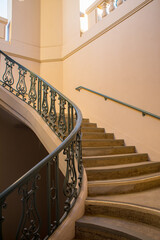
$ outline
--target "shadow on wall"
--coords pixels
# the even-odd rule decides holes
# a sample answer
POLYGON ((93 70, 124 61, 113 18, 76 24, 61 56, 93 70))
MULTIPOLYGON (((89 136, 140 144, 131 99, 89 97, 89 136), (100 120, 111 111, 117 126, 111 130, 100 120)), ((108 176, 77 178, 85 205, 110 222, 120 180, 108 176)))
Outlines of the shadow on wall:
MULTIPOLYGON (((49 154, 43 145, 33 131, 0 106, 0 130, 1 134, 0 141, 0 157, 1 161, 0 168, 0 190, 1 192, 13 183, 29 170, 41 160, 49 154)), ((6 200, 7 208, 3 210, 3 214, 4 218, 3 226, 4 240, 11 239, 15 239, 19 223, 22 216, 23 209, 22 198, 22 192, 18 192, 17 188, 12 194, 10 194, 6 200)), ((46 173, 46 169, 42 168, 39 174, 41 176, 39 180, 37 180, 37 193, 36 198, 37 204, 37 208, 41 221, 40 220, 41 237, 44 238, 46 234, 47 230, 47 201, 46 180, 47 178, 46 173)), ((62 213, 65 199, 62 196, 60 205, 61 211, 62 213)), ((64 178, 60 171, 60 186, 64 185, 63 184, 64 178)), ((31 182, 28 186, 28 190, 32 189, 31 188, 31 182)), ((54 172, 54 164, 53 166, 53 174, 54 172)), ((29 206, 33 203, 29 202, 29 206)))

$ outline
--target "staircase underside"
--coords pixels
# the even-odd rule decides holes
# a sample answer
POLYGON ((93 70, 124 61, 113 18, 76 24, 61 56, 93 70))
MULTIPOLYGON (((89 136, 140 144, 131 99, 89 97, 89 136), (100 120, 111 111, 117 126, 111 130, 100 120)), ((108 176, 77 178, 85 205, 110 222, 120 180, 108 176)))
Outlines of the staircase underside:
POLYGON ((153 162, 149 160, 147 153, 137 153, 135 146, 125 146, 124 139, 114 139, 114 133, 105 133, 104 128, 97 128, 96 123, 89 123, 89 119, 84 119, 82 125, 82 153, 84 166, 86 170, 88 181, 88 197, 85 204, 85 215, 76 222, 76 232, 75 239, 98 240, 104 239, 111 240, 160 240, 160 162, 153 162))

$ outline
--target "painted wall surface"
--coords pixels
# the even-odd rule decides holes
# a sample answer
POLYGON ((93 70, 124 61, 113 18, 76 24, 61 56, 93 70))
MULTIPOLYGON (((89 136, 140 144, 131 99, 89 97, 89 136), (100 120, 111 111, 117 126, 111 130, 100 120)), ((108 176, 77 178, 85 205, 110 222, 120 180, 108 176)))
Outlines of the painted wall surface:
MULTIPOLYGON (((157 28, 157 23, 160 22, 160 4, 159 0, 154 0, 143 8, 121 23, 66 59, 63 64, 63 87, 65 95, 67 95, 74 101, 75 101, 82 111, 84 117, 89 117, 92 122, 97 122, 99 127, 105 127, 107 132, 115 132, 116 138, 124 138, 127 145, 136 145, 138 152, 148 152, 152 160, 159 161, 160 152, 159 148, 160 138, 160 121, 149 117, 142 117, 140 113, 134 111, 112 102, 108 100, 107 102, 102 98, 84 91, 78 92, 74 89, 81 85, 138 107, 146 110, 155 114, 160 115, 160 97, 159 93, 160 87, 160 70, 159 66, 160 60, 160 28, 157 28)), ((67 23, 67 19, 71 18, 70 14, 73 9, 68 7, 68 12, 63 17, 63 23, 67 23)), ((70 21, 70 26, 66 24, 64 34, 68 33, 70 29, 78 26, 70 21)), ((112 14, 118 14, 123 5, 112 14)), ((68 42, 68 46, 71 45, 71 38, 68 42)), ((74 4, 74 0, 70 1, 74 4)), ((75 43, 73 38, 73 44, 75 43)))
POLYGON ((40 11, 41 19, 41 23, 40 27, 41 35, 40 42, 41 40, 40 55, 41 62, 40 69, 40 76, 59 90, 62 91, 62 70, 63 72, 61 59, 62 39, 62 1, 60 0, 41 0, 41 13, 40 11))
POLYGON ((47 62, 41 63, 40 68, 40 76, 43 78, 49 83, 57 89, 62 92, 63 90, 63 84, 62 80, 63 74, 63 65, 62 61, 58 61, 60 62, 47 62))
POLYGON ((38 0, 28 0, 26 1, 12 0, 12 10, 11 33, 11 38, 10 42, 7 42, 1 39, 0 40, 0 48, 2 51, 6 51, 12 57, 16 57, 16 60, 27 67, 30 67, 31 70, 38 74, 40 73, 40 65, 39 61, 40 57, 40 50, 39 52, 40 44, 40 1, 38 0))

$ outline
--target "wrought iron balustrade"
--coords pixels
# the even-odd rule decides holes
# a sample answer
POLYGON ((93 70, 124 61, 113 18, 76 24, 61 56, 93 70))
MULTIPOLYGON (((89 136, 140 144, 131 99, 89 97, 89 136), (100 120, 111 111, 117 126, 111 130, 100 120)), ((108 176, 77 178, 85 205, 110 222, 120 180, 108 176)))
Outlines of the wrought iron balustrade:
POLYGON ((14 183, 2 192, 0 194, 0 240, 5 239, 6 230, 12 227, 7 225, 10 212, 10 208, 8 200, 12 194, 15 198, 16 204, 14 207, 14 201, 12 201, 12 208, 16 208, 20 213, 18 220, 15 215, 15 223, 17 223, 13 239, 47 239, 62 222, 66 217, 71 209, 74 205, 81 189, 83 173, 81 139, 81 132, 80 128, 82 120, 82 116, 80 111, 77 106, 57 90, 37 75, 18 63, 1 51, 0 52, 0 85, 14 95, 30 106, 42 117, 45 122, 57 136, 61 139, 62 143, 51 153, 14 183), (59 163, 62 153, 65 158, 64 164, 66 168, 66 173, 64 177, 63 186, 59 184, 60 179, 59 172, 59 163), (63 208, 60 209, 60 197, 64 197, 63 208), (44 211, 46 217, 44 220, 40 208, 44 211), (40 193, 42 188, 44 193, 40 193))

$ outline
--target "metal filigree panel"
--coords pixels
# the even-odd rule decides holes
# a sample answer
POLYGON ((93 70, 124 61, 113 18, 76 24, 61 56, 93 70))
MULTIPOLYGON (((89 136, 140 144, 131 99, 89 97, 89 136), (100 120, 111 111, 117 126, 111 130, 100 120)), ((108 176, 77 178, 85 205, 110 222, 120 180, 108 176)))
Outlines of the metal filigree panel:
POLYGON ((71 203, 73 199, 73 198, 77 198, 77 175, 75 166, 74 155, 75 151, 74 150, 74 142, 73 142, 64 150, 64 154, 68 157, 65 160, 67 165, 66 169, 66 173, 64 181, 63 190, 64 195, 68 198, 66 199, 64 209, 67 213, 69 211, 71 207, 71 203))
POLYGON ((51 89, 50 92, 51 93, 50 98, 51 103, 50 101, 50 107, 49 116, 50 122, 53 128, 54 127, 56 131, 56 124, 55 124, 57 120, 57 116, 55 103, 57 94, 56 93, 55 91, 51 89))
POLYGON ((64 139, 66 130, 67 129, 65 115, 65 110, 66 100, 62 97, 59 95, 59 116, 58 121, 59 135, 63 137, 64 139))
POLYGON ((33 108, 36 108, 36 101, 37 97, 36 90, 36 83, 37 77, 35 75, 31 74, 30 75, 30 79, 31 83, 29 93, 28 92, 29 99, 28 103, 31 104, 32 104, 33 108))
POLYGON ((17 92, 17 96, 22 95, 24 101, 25 99, 26 101, 25 96, 27 89, 25 81, 25 76, 27 72, 27 71, 23 69, 20 67, 18 68, 19 72, 19 77, 18 82, 16 86, 17 92))
POLYGON ((12 89, 12 87, 11 87, 14 83, 14 79, 12 71, 12 67, 14 66, 14 63, 10 61, 6 58, 5 57, 6 65, 5 72, 2 77, 4 83, 3 86, 4 88, 6 84, 7 85, 10 87, 10 92, 12 89))
POLYGON ((35 177, 19 188, 19 193, 22 197, 22 214, 19 226, 17 233, 16 239, 27 240, 32 239, 36 240, 40 240, 40 232, 39 234, 40 226, 40 220, 39 215, 37 210, 36 201, 36 192, 38 188, 37 184, 37 180, 41 179, 40 178, 40 175, 36 175, 35 177))
POLYGON ((47 122, 48 114, 48 101, 47 97, 48 93, 48 88, 47 83, 46 85, 43 81, 43 93, 42 108, 42 115, 47 122))

